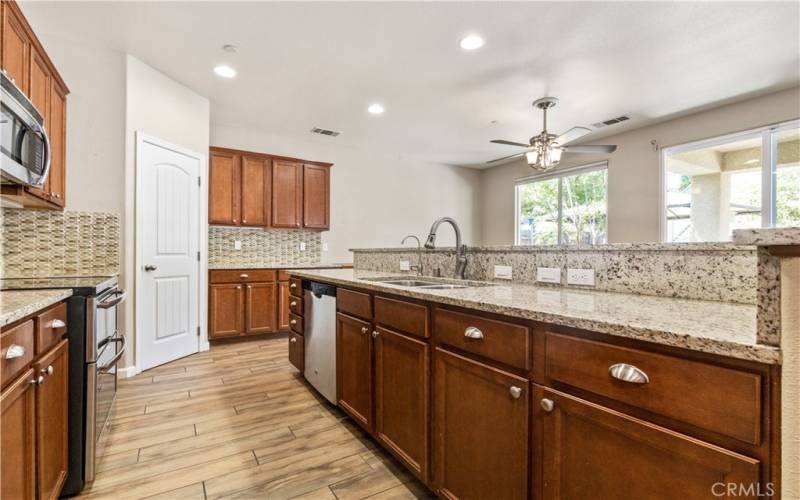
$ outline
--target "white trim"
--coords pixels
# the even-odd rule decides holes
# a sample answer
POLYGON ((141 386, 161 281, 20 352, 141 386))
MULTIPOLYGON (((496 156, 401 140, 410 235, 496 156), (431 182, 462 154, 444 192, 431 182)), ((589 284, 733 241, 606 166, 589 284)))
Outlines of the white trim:
POLYGON ((132 377, 141 372, 138 370, 137 366, 130 366, 123 368, 118 368, 117 371, 118 377, 123 379, 132 377))
POLYGON ((138 163, 141 156, 143 144, 148 143, 196 159, 200 162, 199 174, 201 178, 199 187, 199 212, 198 250, 200 254, 200 259, 198 263, 198 297, 197 322, 201 333, 198 339, 198 351, 206 351, 209 347, 207 335, 207 280, 208 273, 207 266, 207 245, 203 245, 207 240, 207 213, 208 190, 206 189, 208 176, 208 167, 206 155, 184 148, 137 130, 135 134, 135 154, 134 158, 135 182, 135 231, 134 284, 135 292, 134 296, 135 354, 134 365, 125 369, 137 374, 141 372, 141 317, 139 309, 141 289, 140 285, 142 278, 142 252, 140 235, 142 230, 141 211, 142 194, 140 190, 142 173, 138 163))
POLYGON ((667 200, 666 191, 667 187, 666 174, 666 149, 661 148, 659 151, 659 174, 658 179, 659 189, 658 193, 659 207, 659 221, 658 219, 659 228, 660 242, 667 242, 667 227, 666 220, 667 214, 666 210, 667 200))
POLYGON ((520 184, 524 184, 532 182, 573 175, 578 173, 582 173, 605 169, 608 169, 608 160, 604 160, 561 169, 555 169, 551 171, 536 174, 516 179, 514 182, 515 186, 520 184))

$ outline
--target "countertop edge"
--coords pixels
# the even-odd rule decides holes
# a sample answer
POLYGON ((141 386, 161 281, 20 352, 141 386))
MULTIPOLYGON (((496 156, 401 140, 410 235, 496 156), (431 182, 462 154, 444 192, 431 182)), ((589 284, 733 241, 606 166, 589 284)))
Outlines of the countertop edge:
POLYGON ((733 240, 736 244, 760 246, 775 246, 800 245, 800 227, 788 227, 786 228, 770 228, 748 229, 738 229, 733 231, 733 240))
POLYGON ((24 294, 37 295, 37 298, 33 299, 26 303, 18 306, 13 310, 0 315, 0 327, 4 327, 16 321, 39 311, 70 297, 72 294, 72 289, 46 289, 42 290, 16 290, 0 292, 0 297, 4 294, 24 294))
POLYGON ((351 263, 339 263, 317 264, 305 264, 283 265, 267 265, 259 263, 255 263, 253 264, 208 264, 208 270, 226 270, 249 269, 282 270, 305 269, 331 269, 348 268, 354 265, 351 263))

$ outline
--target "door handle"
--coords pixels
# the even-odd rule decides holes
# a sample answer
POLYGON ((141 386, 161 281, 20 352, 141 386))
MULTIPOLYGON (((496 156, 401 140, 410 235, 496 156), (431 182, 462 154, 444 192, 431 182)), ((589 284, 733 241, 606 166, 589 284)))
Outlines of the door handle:
POLYGON ((157 266, 153 265, 146 265, 145 264, 144 269, 146 272, 150 272, 156 270, 157 268, 157 266))

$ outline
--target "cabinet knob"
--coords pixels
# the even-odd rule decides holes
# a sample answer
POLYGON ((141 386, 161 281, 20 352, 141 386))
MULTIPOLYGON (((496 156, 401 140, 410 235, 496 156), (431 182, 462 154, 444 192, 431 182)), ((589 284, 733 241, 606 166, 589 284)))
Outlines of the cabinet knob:
POLYGON ((615 379, 634 384, 645 384, 649 382, 649 378, 646 373, 637 367, 636 366, 624 363, 618 363, 610 366, 608 370, 609 375, 615 379))
POLYGON ((7 350, 5 355, 5 359, 12 359, 19 358, 25 355, 26 350, 25 350, 24 346, 18 345, 13 343, 7 350))
POLYGON ((50 328, 55 329, 62 328, 66 327, 66 323, 62 320, 58 319, 54 319, 50 324, 50 328))
POLYGON ((50 365, 45 368, 41 369, 41 373, 44 374, 48 375, 48 376, 53 374, 54 373, 54 369, 52 365, 50 365))
POLYGON ((290 289, 291 288, 293 289, 297 287, 297 284, 295 283, 291 283, 290 285, 290 289))
POLYGON ((296 343, 297 341, 298 340, 294 337, 293 337, 290 339, 290 343, 296 343))
POLYGON ((242 219, 242 223, 246 223, 248 221, 246 219, 242 219))
POLYGON ((237 221, 237 219, 232 219, 232 222, 236 223, 237 221))
POLYGON ((544 411, 549 413, 550 412, 554 409, 554 402, 549 399, 545 398, 540 401, 540 405, 544 411))
POLYGON ((240 279, 245 279, 249 278, 249 275, 244 273, 239 275, 240 279))
POLYGON ((241 285, 237 285, 237 290, 241 290, 242 288, 242 286, 241 285))
POLYGON ((291 307, 295 307, 297 304, 297 302, 295 301, 291 301, 290 304, 291 307))
POLYGON ((361 333, 364 334, 368 333, 369 329, 366 327, 361 327, 361 333))
POLYGON ((464 336, 468 338, 479 340, 484 338, 482 331, 476 327, 470 326, 465 329, 464 336))
POLYGON ((297 324, 297 320, 295 319, 291 319, 290 321, 290 325, 295 325, 297 324))
POLYGON ((377 338, 379 334, 380 333, 376 330, 373 330, 372 335, 373 338, 377 338))
POLYGON ((30 381, 31 384, 36 385, 41 385, 43 384, 45 379, 44 376, 40 375, 30 381))
POLYGON ((510 394, 514 399, 518 399, 521 397, 522 393, 522 389, 519 387, 515 386, 511 386, 509 390, 510 394))

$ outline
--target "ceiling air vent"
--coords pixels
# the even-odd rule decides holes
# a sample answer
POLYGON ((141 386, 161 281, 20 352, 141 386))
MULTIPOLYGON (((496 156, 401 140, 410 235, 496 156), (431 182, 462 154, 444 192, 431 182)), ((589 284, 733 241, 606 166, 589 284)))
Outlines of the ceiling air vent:
POLYGON ((629 120, 631 118, 627 115, 621 115, 621 116, 603 121, 592 124, 593 127, 597 129, 602 128, 622 122, 629 120))
POLYGON ((315 127, 311 129, 312 133, 329 136, 334 137, 338 136, 341 133, 336 131, 315 127))

